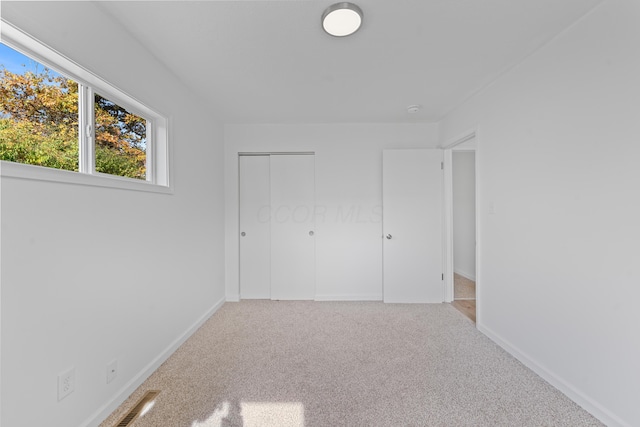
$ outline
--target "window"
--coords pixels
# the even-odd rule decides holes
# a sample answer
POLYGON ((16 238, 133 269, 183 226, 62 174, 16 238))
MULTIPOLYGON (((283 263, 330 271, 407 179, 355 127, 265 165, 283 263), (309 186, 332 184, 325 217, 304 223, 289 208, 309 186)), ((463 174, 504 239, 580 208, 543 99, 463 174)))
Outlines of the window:
POLYGON ((144 180, 146 176, 146 137, 147 120, 130 112, 126 109, 98 94, 94 96, 95 143, 95 170, 99 172, 144 180))
POLYGON ((78 84, 71 80, 16 51, 0 43, 0 159, 10 161, 74 171, 79 171, 78 126, 78 84))
POLYGON ((168 174, 167 119, 4 21, 2 21, 2 42, 0 46, 0 160, 11 162, 3 165, 2 174, 29 178, 81 183, 156 191, 152 187, 168 187, 168 174), (32 165, 79 173, 41 171, 43 168, 26 167, 22 165, 32 165))

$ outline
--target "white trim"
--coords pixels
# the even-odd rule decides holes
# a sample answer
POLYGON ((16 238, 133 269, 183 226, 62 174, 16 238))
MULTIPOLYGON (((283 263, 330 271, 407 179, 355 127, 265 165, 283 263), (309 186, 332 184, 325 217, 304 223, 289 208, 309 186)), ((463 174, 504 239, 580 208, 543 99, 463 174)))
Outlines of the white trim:
POLYGON ((224 305, 225 299, 223 298, 215 304, 181 335, 178 337, 164 350, 117 392, 112 399, 111 399, 81 424, 81 427, 97 426, 102 422, 114 411, 157 369, 201 326, 217 311, 224 305))
POLYGON ((79 149, 79 172, 87 174, 91 174, 95 172, 95 129, 94 94, 91 86, 82 85, 78 85, 78 101, 79 149), (82 126, 86 126, 85 130, 82 126))
POLYGON ((379 301, 383 301, 383 294, 344 294, 340 295, 315 295, 315 301, 379 301))
POLYGON ((527 367, 584 409, 609 427, 619 426, 620 427, 631 427, 631 425, 622 420, 612 412, 579 390, 533 358, 529 356, 519 348, 483 324, 477 323, 478 330, 484 334, 527 367))
POLYGON ((77 172, 32 165, 4 161, 0 161, 0 177, 7 178, 53 182, 67 184, 112 188, 127 190, 169 194, 173 193, 172 188, 165 186, 157 185, 147 181, 133 179, 98 173, 92 174, 85 174, 77 172))
POLYGON ((453 209, 452 196, 453 192, 452 187, 452 153, 451 149, 444 149, 443 153, 444 173, 443 177, 444 195, 444 233, 443 253, 444 255, 444 302, 452 302, 454 299, 454 290, 453 261, 454 257, 453 244, 453 209))
POLYGON ((448 140, 444 144, 440 144, 438 148, 445 149, 450 149, 465 142, 477 137, 477 129, 474 127, 463 132, 457 136, 448 140))
POLYGON ((227 302, 240 302, 240 297, 237 293, 236 295, 227 296, 226 299, 227 302))
POLYGON ((475 263, 476 269, 475 273, 476 291, 476 323, 482 318, 481 310, 482 304, 480 295, 481 285, 481 271, 482 267, 481 262, 481 230, 480 217, 481 213, 479 208, 480 206, 480 192, 481 180, 479 162, 480 153, 479 148, 481 146, 480 137, 480 132, 476 127, 475 136, 475 154, 474 158, 475 162, 475 218, 476 246, 475 254, 476 258, 475 263))
MULTIPOLYGON (((474 127, 449 140, 440 146, 444 151, 444 165, 445 171, 444 178, 445 204, 444 209, 445 221, 445 241, 444 245, 445 257, 445 302, 452 302, 454 299, 454 267, 453 228, 453 152, 455 147, 460 145, 475 138, 475 146, 464 150, 475 152, 474 160, 475 164, 475 218, 476 246, 475 250, 476 266, 476 270, 475 275, 468 274, 460 274, 476 282, 476 299, 480 301, 479 294, 479 287, 478 280, 480 267, 480 248, 479 219, 480 213, 479 208, 479 187, 478 148, 479 144, 478 129, 474 127)), ((480 303, 476 304, 476 319, 480 318, 480 303)))
MULTIPOLYGON (((151 141, 152 144, 146 143, 145 152, 145 174, 146 180, 154 184, 158 182, 156 160, 155 140, 156 134, 154 127, 154 120, 147 118, 145 124, 146 136, 145 134, 146 141, 151 141)), ((95 159, 95 153, 92 158, 95 159)), ((95 148, 95 145, 91 145, 95 148)))
POLYGON ((146 130, 150 132, 147 136, 148 140, 150 135, 154 138, 151 146, 147 146, 147 157, 153 155, 153 166, 152 183, 158 186, 163 186, 173 190, 172 172, 174 163, 173 156, 173 145, 168 142, 174 140, 172 132, 173 128, 172 124, 173 120, 172 116, 167 116, 159 120, 154 120, 151 128, 146 130))

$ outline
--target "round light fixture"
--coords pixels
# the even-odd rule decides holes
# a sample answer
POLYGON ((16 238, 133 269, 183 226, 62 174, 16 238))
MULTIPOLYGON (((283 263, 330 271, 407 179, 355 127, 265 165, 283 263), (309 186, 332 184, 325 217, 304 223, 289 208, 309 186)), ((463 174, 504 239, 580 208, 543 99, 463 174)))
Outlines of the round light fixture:
POLYGON ((347 2, 341 2, 332 5, 325 10, 322 16, 322 25, 324 30, 329 34, 336 37, 342 37, 350 35, 356 32, 360 27, 362 23, 363 14, 361 9, 355 4, 347 2))

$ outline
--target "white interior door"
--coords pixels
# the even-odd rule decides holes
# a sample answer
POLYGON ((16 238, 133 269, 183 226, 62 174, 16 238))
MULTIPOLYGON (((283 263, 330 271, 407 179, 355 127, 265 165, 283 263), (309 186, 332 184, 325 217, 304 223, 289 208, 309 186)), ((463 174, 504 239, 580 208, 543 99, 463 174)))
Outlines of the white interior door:
POLYGON ((242 299, 271 299, 270 281, 271 269, 270 253, 271 249, 270 240, 271 229, 270 224, 270 163, 268 154, 263 156, 239 156, 240 217, 240 295, 242 299))
POLYGON ((418 149, 420 150, 383 150, 383 157, 383 285, 384 302, 399 303, 441 303, 444 299, 442 248, 442 204, 443 188, 441 164, 442 160, 442 150, 418 149))
POLYGON ((315 164, 313 155, 271 155, 270 173, 271 183, 271 299, 304 300, 313 299, 315 295, 315 221, 314 217, 315 197, 315 164))

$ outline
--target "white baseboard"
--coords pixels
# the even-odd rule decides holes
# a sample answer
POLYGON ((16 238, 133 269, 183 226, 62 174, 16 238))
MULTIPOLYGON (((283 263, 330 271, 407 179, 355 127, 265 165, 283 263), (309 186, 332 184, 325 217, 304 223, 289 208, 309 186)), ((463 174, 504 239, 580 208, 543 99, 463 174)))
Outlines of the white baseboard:
POLYGON ((113 398, 99 409, 82 424, 81 427, 88 427, 97 426, 122 404, 153 372, 157 369, 206 321, 225 303, 224 297, 205 313, 181 335, 177 338, 163 351, 118 391, 113 398))
POLYGON ((315 295, 315 301, 382 301, 383 297, 382 294, 345 294, 341 295, 315 295))
POLYGON ((478 324, 477 329, 484 334, 534 372, 584 409, 609 427, 630 427, 632 426, 621 419, 606 408, 586 395, 575 387, 545 367, 534 359, 528 356, 518 348, 486 326, 478 324))
POLYGON ((460 270, 454 270, 454 273, 459 275, 462 276, 467 279, 475 282, 476 280, 475 272, 474 274, 473 274, 460 270))
MULTIPOLYGON (((345 295, 316 295, 313 301, 382 301, 383 297, 382 294, 367 295, 351 294, 345 295)), ((238 302, 242 299, 237 295, 227 296, 226 301, 229 302, 238 302)), ((246 298, 250 300, 252 298, 246 298)))

